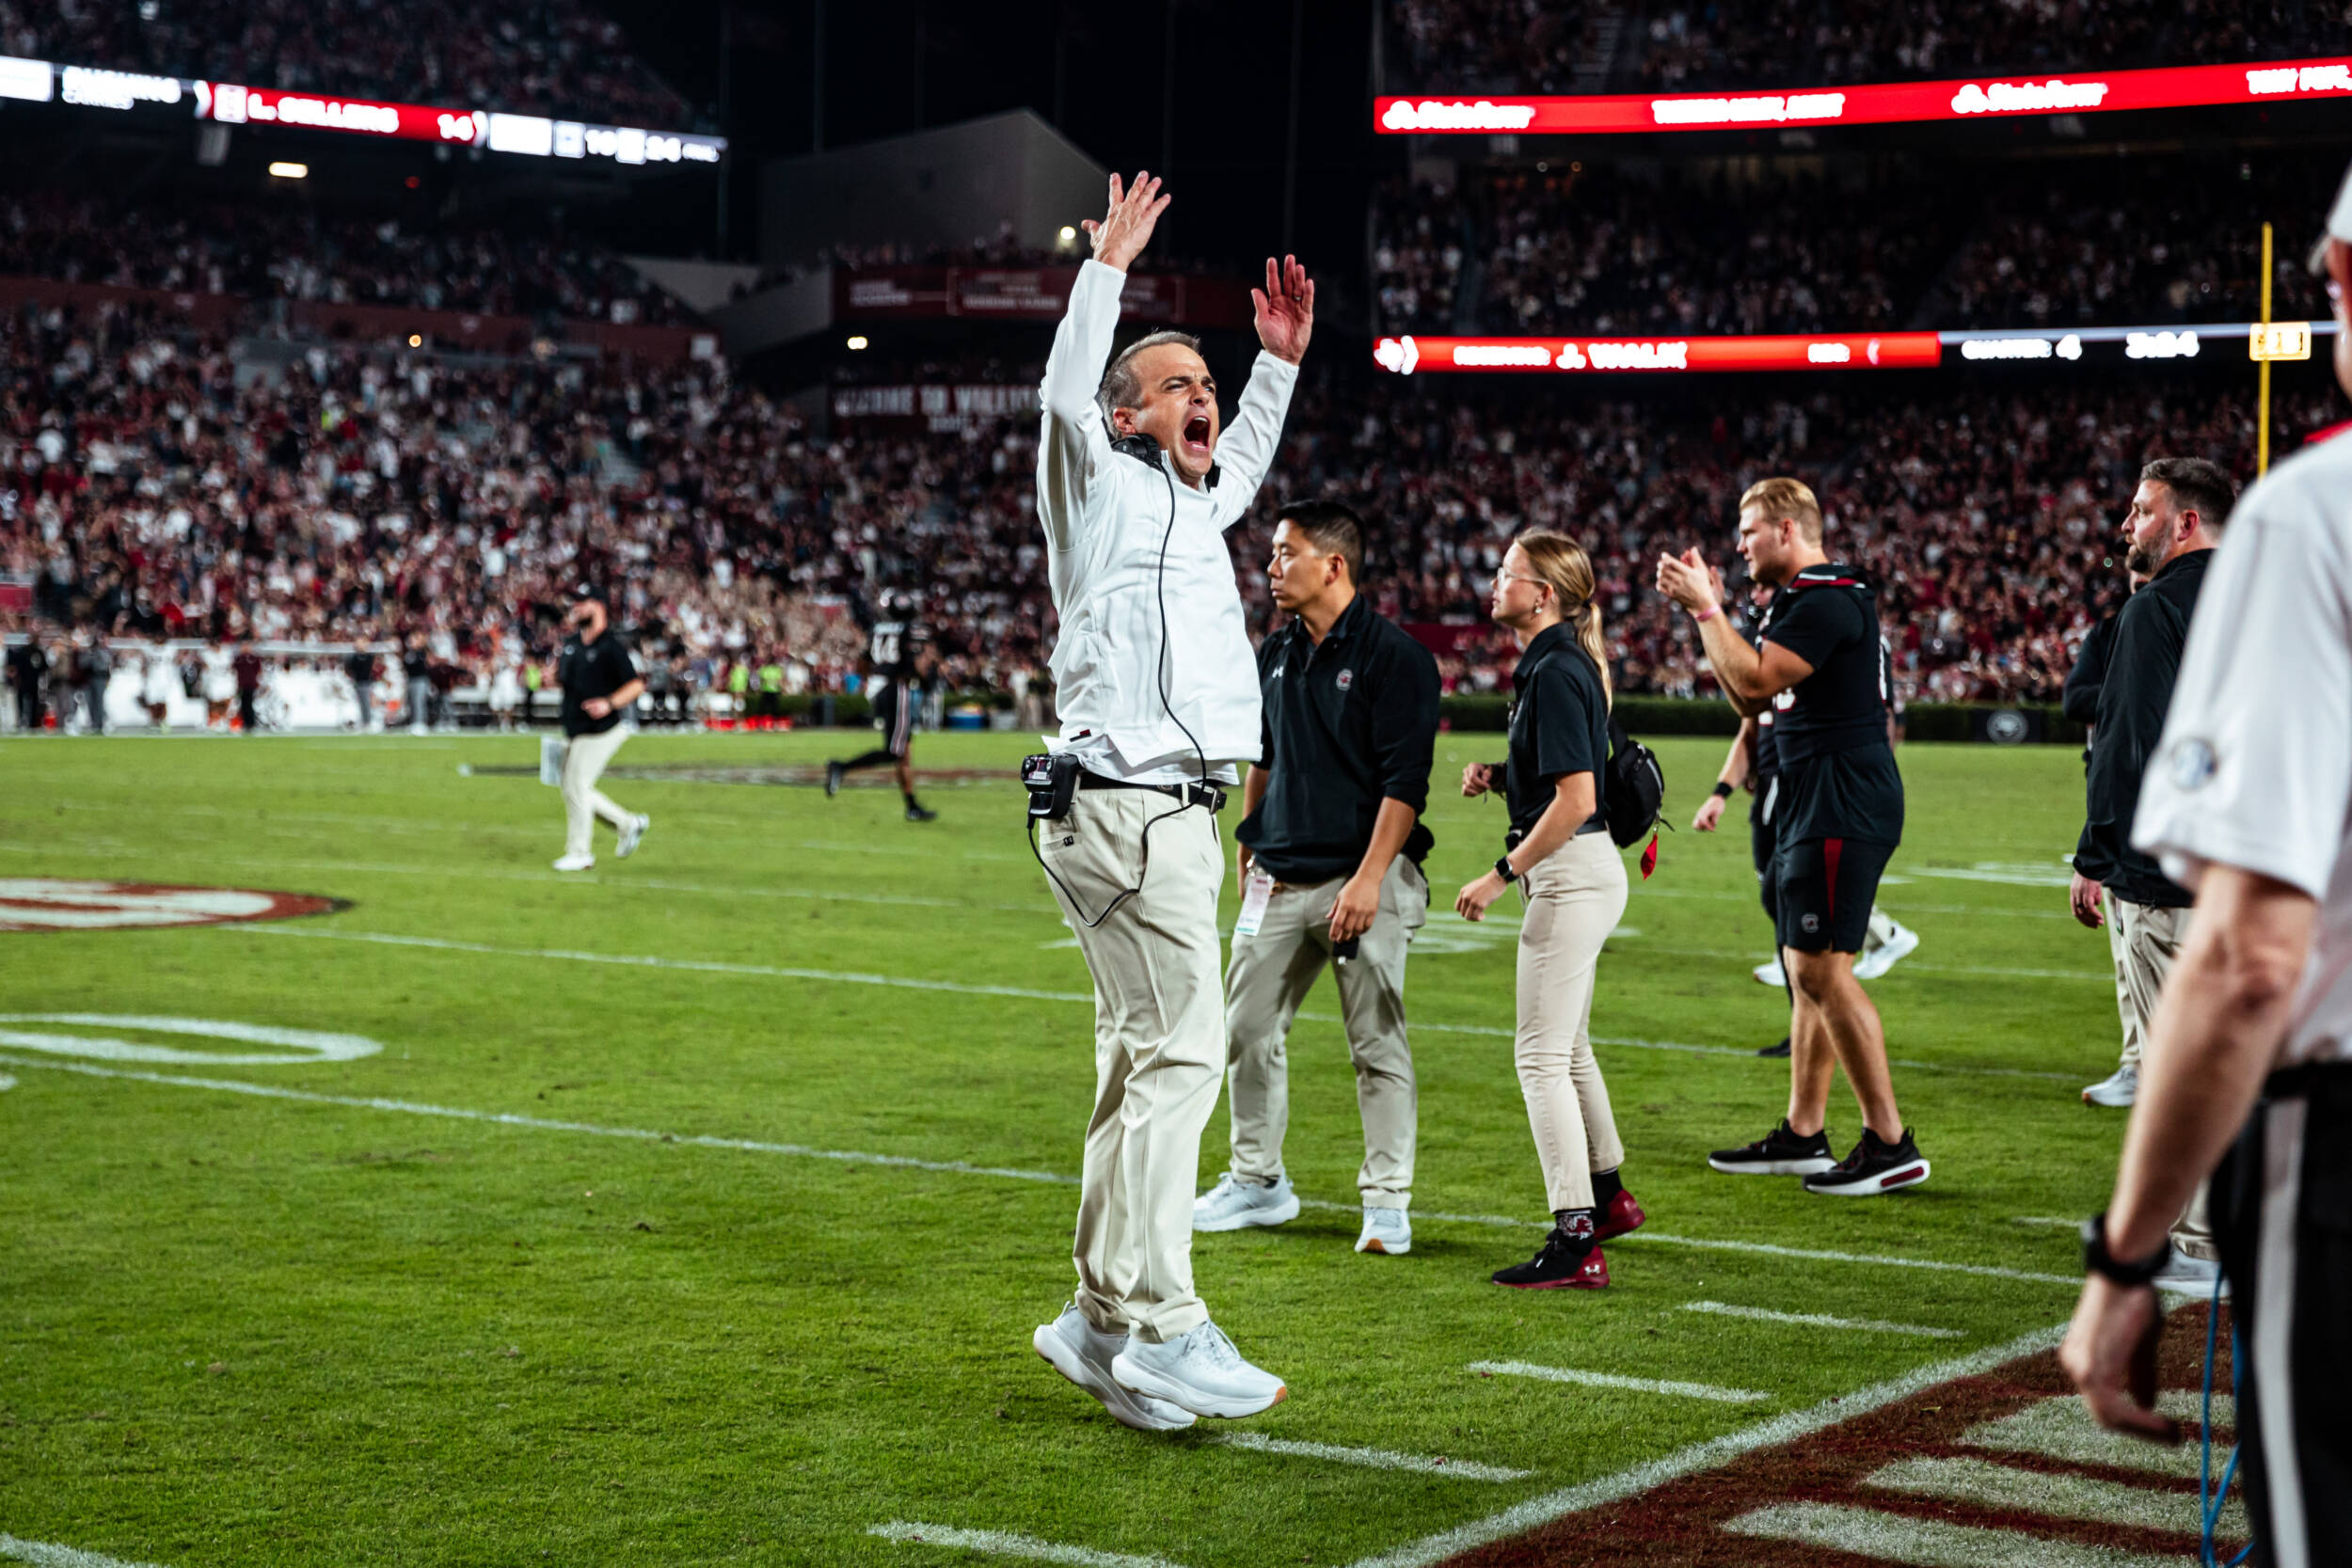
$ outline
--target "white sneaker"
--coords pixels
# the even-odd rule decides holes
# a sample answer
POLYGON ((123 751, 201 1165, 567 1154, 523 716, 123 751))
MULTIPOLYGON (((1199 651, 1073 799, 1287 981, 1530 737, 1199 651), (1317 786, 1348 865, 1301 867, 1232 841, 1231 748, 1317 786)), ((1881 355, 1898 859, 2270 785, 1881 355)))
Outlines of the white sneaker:
POLYGON ((1893 937, 1877 948, 1858 958, 1853 966, 1853 974, 1858 980, 1871 980, 1882 976, 1919 946, 1918 933, 1897 924, 1893 937))
POLYGON ((1363 1210, 1362 1227, 1354 1250, 1397 1256, 1408 1254, 1411 1249, 1411 1230, 1407 1212, 1401 1208, 1384 1208, 1366 1206, 1363 1210))
POLYGON ((616 858, 628 858, 638 847, 650 825, 650 818, 648 814, 638 814, 621 830, 616 849, 616 858))
POLYGON ((2201 1299, 2213 1299, 2218 1282, 2220 1299, 2230 1299, 2229 1283, 2221 1278, 2219 1264, 2214 1260, 2196 1258, 2176 1249, 2160 1271, 2153 1276, 2151 1283, 2158 1290, 2190 1295, 2201 1299))
POLYGON ((2132 1065, 2122 1065, 2107 1078, 2082 1089, 2082 1100, 2087 1104, 2114 1108, 2130 1107, 2135 1103, 2138 1083, 2138 1069, 2132 1065))
POLYGON ((592 854, 567 854, 553 862, 553 869, 560 872, 582 871, 593 868, 596 863, 592 854))
POLYGON ((1275 1227, 1295 1218, 1300 1211, 1300 1203, 1286 1175, 1268 1185, 1238 1177, 1229 1170, 1210 1192, 1197 1198, 1193 1212, 1193 1228, 1198 1231, 1219 1232, 1252 1227, 1275 1227))
POLYGON ((1112 1362, 1112 1375, 1124 1387, 1183 1407, 1198 1416, 1238 1418, 1261 1413, 1285 1399, 1287 1390, 1279 1379, 1244 1360, 1229 1339, 1213 1323, 1206 1323, 1173 1340, 1149 1345, 1132 1338, 1112 1362))
POLYGON ((1755 968, 1753 974, 1757 982, 1775 989, 1787 986, 1787 981, 1783 964, 1780 958, 1776 958, 1755 968))
POLYGON ((1111 1374, 1112 1361, 1127 1345, 1127 1336, 1107 1334, 1094 1327, 1072 1302, 1052 1323, 1038 1326, 1032 1337, 1033 1349, 1064 1377, 1098 1400, 1120 1423, 1139 1431, 1179 1430, 1193 1425, 1196 1418, 1189 1410, 1122 1388, 1111 1374))

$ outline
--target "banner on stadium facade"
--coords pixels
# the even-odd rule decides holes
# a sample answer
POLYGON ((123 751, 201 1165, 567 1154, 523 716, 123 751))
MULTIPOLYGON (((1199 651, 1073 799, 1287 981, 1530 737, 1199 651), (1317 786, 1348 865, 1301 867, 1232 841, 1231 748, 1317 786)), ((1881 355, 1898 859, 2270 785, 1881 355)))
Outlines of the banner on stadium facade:
POLYGON ((487 149, 496 151, 554 158, 607 160, 623 165, 720 162, 727 144, 722 136, 605 125, 483 110, 378 102, 342 96, 160 76, 0 55, 0 98, 127 112, 151 104, 172 110, 188 103, 197 119, 226 124, 261 124, 487 149))
MULTIPOLYGON (((1042 268, 938 266, 885 266, 834 269, 834 313, 837 320, 876 321, 955 317, 1050 323, 1060 320, 1078 272, 1076 266, 1042 268)), ((1181 326, 1236 329, 1251 321, 1248 285, 1236 279, 1184 275, 1130 273, 1122 289, 1121 310, 1125 317, 1181 326)))
POLYGON ((835 424, 866 431, 946 433, 966 431, 1001 419, 1036 420, 1040 411, 1040 390, 1034 383, 970 383, 962 384, 891 384, 843 386, 833 388, 829 404, 835 424))
POLYGON ((1375 98, 1375 129, 1382 134, 1612 134, 1890 123, 2276 103, 2352 96, 2352 56, 2294 60, 1807 88, 1777 92, 1542 96, 1425 95, 1375 98))

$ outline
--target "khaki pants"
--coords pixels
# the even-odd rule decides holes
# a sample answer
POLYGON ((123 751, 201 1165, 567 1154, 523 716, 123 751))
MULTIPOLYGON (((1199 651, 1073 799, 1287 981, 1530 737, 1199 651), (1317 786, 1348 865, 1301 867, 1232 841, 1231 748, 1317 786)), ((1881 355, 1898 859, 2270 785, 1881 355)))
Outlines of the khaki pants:
POLYGON ((596 782, 630 732, 627 725, 616 725, 604 733, 575 736, 567 741, 562 775, 561 791, 566 813, 566 855, 584 856, 593 853, 593 821, 599 817, 617 830, 628 822, 631 816, 596 789, 596 782))
POLYGON ((1605 832, 1578 836, 1526 873, 1526 911, 1518 949, 1516 1062, 1551 1210, 1591 1208, 1594 1202, 1591 1174, 1618 1167, 1624 1158, 1602 1076, 1590 1046, 1589 1019, 1601 947, 1625 911, 1629 891, 1622 858, 1605 832))
POLYGON ((1182 1336, 1208 1319, 1193 1285, 1191 1212, 1198 1183, 1200 1137, 1215 1104, 1226 1052, 1216 905, 1226 862, 1214 816, 1199 807, 1176 814, 1168 796, 1139 790, 1081 790, 1062 821, 1040 823, 1039 850, 1094 980, 1096 1097, 1086 1137, 1073 1256, 1079 1281, 1075 1303, 1095 1327, 1157 1343, 1182 1336), (1087 924, 1141 875, 1142 890, 1090 929, 1087 924), (1143 850, 1145 824, 1167 815, 1150 832, 1147 871, 1143 850))
MULTIPOLYGON (((2167 978, 2179 955, 2188 930, 2191 910, 2142 905, 2121 899, 2109 891, 2105 901, 2123 1038, 2121 1063, 2145 1070, 2144 1053, 2150 1028, 2167 978)), ((2201 1181, 2183 1214, 2171 1228, 2171 1243, 2183 1253, 2210 1261, 2217 1257, 2209 1218, 2207 1183, 2201 1181)))
MULTIPOLYGON (((1309 884, 1277 885, 1254 937, 1235 936, 1225 984, 1232 1127, 1231 1167, 1235 1175, 1270 1182, 1283 1175, 1281 1153, 1288 1119, 1286 1039, 1300 1006, 1331 957, 1329 916, 1346 878, 1309 884)), ((1400 853, 1388 868, 1373 925, 1360 936, 1357 958, 1332 967, 1356 1076, 1366 1153, 1358 1178, 1365 1207, 1403 1209, 1409 1205, 1417 1123, 1417 1092, 1402 997, 1408 942, 1425 921, 1429 888, 1419 867, 1400 853)))

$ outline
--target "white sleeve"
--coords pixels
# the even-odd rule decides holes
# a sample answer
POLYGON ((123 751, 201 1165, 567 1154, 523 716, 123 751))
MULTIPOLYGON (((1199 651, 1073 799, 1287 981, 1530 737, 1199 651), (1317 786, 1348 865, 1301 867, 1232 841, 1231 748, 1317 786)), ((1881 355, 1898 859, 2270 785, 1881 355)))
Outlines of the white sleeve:
POLYGON ((1039 455, 1038 511, 1053 547, 1058 551, 1072 547, 1084 516, 1096 467, 1110 456, 1109 437, 1096 396, 1110 356, 1126 275, 1091 259, 1083 263, 1052 346, 1041 388, 1042 426, 1039 455))
POLYGON ((1221 527, 1230 527, 1243 515, 1277 455, 1287 410, 1298 375, 1298 367, 1262 350, 1241 396, 1232 426, 1221 436, 1216 457, 1222 473, 1217 500, 1217 519, 1221 527))
POLYGON ((2324 899, 2352 809, 2352 606, 2347 605, 2344 551, 2308 484, 2280 488, 2275 483, 2251 489, 2237 509, 2199 598, 2161 742, 2146 773, 2133 832, 2135 846, 2157 857, 2169 877, 2194 891, 2206 865, 2219 863, 2270 878, 2324 899))

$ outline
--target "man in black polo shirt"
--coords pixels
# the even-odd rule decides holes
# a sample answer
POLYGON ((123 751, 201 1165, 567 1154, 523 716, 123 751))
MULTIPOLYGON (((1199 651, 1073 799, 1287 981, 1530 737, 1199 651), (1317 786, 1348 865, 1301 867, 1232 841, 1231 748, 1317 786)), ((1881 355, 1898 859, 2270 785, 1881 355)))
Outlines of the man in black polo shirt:
POLYGON ((596 787, 597 780, 629 733, 623 721, 645 688, 633 657, 617 632, 610 631, 603 594, 584 584, 574 590, 574 602, 564 622, 568 633, 558 660, 557 682, 561 691, 561 719, 566 741, 561 784, 567 822, 566 852, 553 863, 558 872, 593 868, 593 824, 599 816, 618 831, 617 858, 626 858, 634 851, 649 825, 649 816, 625 812, 596 787))
POLYGON ((1778 588, 1756 645, 1750 646, 1724 613, 1722 581, 1695 548, 1660 560, 1656 586, 1693 616, 1709 663, 1729 701, 1744 718, 1772 706, 1780 765, 1774 874, 1776 935, 1793 990, 1791 1086, 1787 1118, 1762 1140, 1708 1156, 1717 1171, 1802 1175, 1808 1191, 1834 1196, 1875 1196, 1925 1181, 1930 1172, 1896 1106, 1879 1015, 1853 975, 1853 957, 1863 946, 1879 878, 1900 839, 1905 801, 1889 738, 1881 630, 1873 589, 1857 570, 1829 562, 1822 546, 1824 519, 1811 489, 1793 479, 1769 479, 1751 486, 1740 499, 1740 546, 1755 579, 1778 588), (1834 1161, 1825 1128, 1828 1090, 1841 1066, 1863 1111, 1864 1133, 1846 1161, 1834 1161))
POLYGON ((1244 781, 1245 818, 1235 832, 1243 903, 1227 979, 1232 1164, 1227 1175, 1195 1204, 1194 1228, 1214 1231, 1285 1223, 1300 1210, 1280 1160, 1288 1117, 1286 1037, 1302 1001, 1327 962, 1332 962, 1355 1069, 1367 1152, 1359 1178, 1364 1217, 1356 1250, 1399 1255, 1410 1250, 1409 1203, 1417 1127, 1417 1092, 1401 996, 1408 941, 1425 920, 1429 893, 1420 866, 1434 840, 1422 824, 1438 719, 1439 682, 1434 657, 1357 594, 1362 561, 1362 523, 1346 506, 1309 501, 1283 509, 1275 532, 1269 579, 1276 605, 1293 618, 1259 650, 1263 718, 1261 757, 1244 781))

